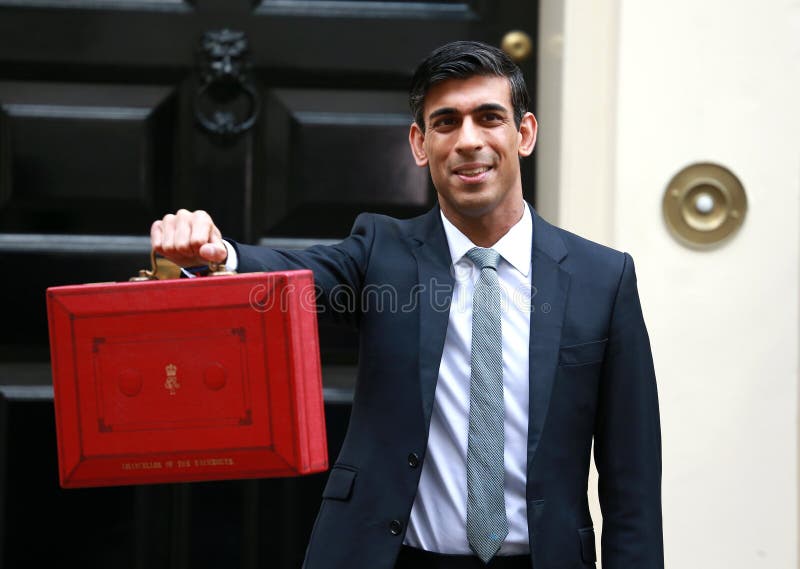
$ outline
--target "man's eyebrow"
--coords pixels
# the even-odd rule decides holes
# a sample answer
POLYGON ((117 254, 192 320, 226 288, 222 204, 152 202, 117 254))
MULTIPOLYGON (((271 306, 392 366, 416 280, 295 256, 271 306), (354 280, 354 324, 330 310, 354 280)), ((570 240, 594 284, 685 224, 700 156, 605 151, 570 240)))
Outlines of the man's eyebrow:
MULTIPOLYGON (((471 113, 490 111, 494 111, 508 113, 508 109, 504 106, 498 103, 484 103, 471 110, 471 113)), ((457 109, 450 107, 443 107, 431 112, 428 118, 430 121, 439 116, 447 115, 458 114, 457 109)))
POLYGON ((504 106, 500 104, 496 103, 485 103, 475 108, 472 112, 476 112, 493 111, 503 112, 507 113, 508 109, 504 106))
POLYGON ((446 115, 457 114, 457 109, 450 107, 443 107, 445 108, 440 108, 432 112, 429 116, 429 121, 439 116, 446 115))

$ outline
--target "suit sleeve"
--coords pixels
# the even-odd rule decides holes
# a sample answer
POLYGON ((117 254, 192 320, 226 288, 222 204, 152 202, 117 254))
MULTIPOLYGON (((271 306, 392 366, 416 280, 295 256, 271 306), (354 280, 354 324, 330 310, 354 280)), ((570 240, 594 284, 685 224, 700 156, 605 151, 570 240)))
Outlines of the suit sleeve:
POLYGON ((238 254, 238 272, 273 271, 307 269, 313 271, 316 288, 317 302, 322 315, 328 315, 334 320, 357 326, 360 304, 360 294, 375 235, 374 215, 360 214, 356 220, 349 236, 340 243, 330 246, 314 246, 304 250, 283 250, 236 243, 232 243, 238 254))
POLYGON ((602 565, 604 569, 664 569, 661 504, 661 441, 659 411, 656 382, 649 340, 638 295, 634 265, 631 257, 626 253, 610 323, 609 340, 601 380, 599 404, 595 432, 595 461, 599 476, 598 489, 603 518, 602 541, 602 565))

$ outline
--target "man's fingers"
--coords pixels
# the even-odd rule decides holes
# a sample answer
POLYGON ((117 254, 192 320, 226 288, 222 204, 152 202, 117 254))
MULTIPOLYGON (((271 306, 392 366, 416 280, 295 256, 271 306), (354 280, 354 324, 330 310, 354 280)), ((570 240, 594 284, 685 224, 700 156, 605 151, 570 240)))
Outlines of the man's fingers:
POLYGON ((199 251, 200 256, 207 261, 221 263, 225 261, 227 257, 227 250, 222 242, 207 243, 202 246, 199 251))
POLYGON ((192 213, 191 226, 191 233, 189 239, 189 245, 194 254, 202 256, 200 251, 204 244, 213 243, 215 235, 219 233, 209 215, 205 211, 199 210, 192 213))
POLYGON ((227 258, 227 250, 222 240, 221 233, 212 222, 208 228, 207 241, 198 249, 198 253, 201 257, 210 262, 223 263, 227 258))
POLYGON ((175 253, 184 256, 192 256, 197 253, 193 249, 191 244, 192 224, 194 220, 192 213, 185 209, 181 209, 176 212, 173 237, 173 249, 175 253))
POLYGON ((210 261, 219 262, 224 261, 227 255, 227 251, 221 241, 221 234, 214 224, 210 216, 204 211, 200 210, 192 212, 181 208, 174 214, 166 214, 164 218, 153 223, 151 227, 151 245, 155 251, 172 261, 182 266, 200 265, 210 261))
POLYGON ((174 253, 174 237, 175 215, 171 214, 164 215, 162 222, 162 226, 161 253, 168 256, 174 253))
POLYGON ((163 232, 162 224, 163 224, 162 220, 156 220, 151 226, 150 237, 151 235, 151 247, 155 250, 160 253, 161 251, 163 232))

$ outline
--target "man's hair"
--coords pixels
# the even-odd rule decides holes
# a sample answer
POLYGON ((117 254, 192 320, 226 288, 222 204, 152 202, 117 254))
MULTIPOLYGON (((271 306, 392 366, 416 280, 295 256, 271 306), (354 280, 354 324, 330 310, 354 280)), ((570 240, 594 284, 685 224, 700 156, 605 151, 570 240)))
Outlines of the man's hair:
POLYGON ((519 67, 499 48, 478 41, 455 41, 439 47, 420 63, 413 76, 409 96, 409 103, 415 122, 425 132, 424 113, 425 97, 432 86, 449 79, 466 79, 476 76, 493 76, 506 77, 510 83, 512 104, 515 123, 519 129, 523 115, 528 111, 529 97, 523 75, 519 67))

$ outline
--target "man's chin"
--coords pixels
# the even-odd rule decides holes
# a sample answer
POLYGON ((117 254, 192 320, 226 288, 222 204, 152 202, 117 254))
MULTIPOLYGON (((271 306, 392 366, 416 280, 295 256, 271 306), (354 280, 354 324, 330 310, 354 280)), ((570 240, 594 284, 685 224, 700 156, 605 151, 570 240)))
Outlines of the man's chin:
POLYGON ((498 204, 488 196, 475 196, 470 199, 461 199, 454 201, 448 202, 447 209, 453 210, 454 213, 462 217, 473 219, 478 219, 485 216, 495 209, 498 204))

